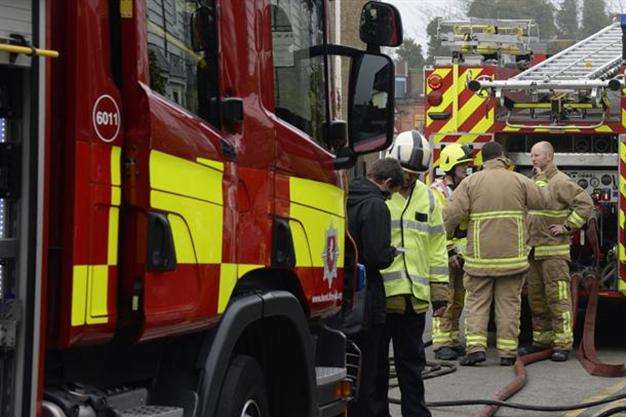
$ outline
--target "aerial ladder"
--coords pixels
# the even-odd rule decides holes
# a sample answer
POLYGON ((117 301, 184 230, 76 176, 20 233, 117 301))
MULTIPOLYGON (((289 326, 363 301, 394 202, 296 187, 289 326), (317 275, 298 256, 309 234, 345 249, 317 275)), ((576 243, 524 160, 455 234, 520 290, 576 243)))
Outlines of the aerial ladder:
POLYGON ((625 21, 614 23, 594 34, 547 59, 508 79, 498 80, 485 76, 468 80, 468 88, 477 92, 489 91, 507 111, 506 120, 508 126, 517 126, 510 121, 515 111, 534 120, 540 112, 549 113, 551 120, 550 129, 572 127, 562 122, 578 119, 585 121, 593 121, 594 125, 600 126, 605 123, 611 108, 619 108, 619 90, 624 87, 624 78, 618 74, 623 60, 622 45, 625 21))
POLYGON ((485 61, 494 61, 500 64, 506 64, 508 59, 514 57, 517 62, 524 60, 530 61, 533 46, 539 42, 539 33, 536 23, 531 19, 491 19, 470 17, 463 19, 438 19, 437 36, 443 46, 449 48, 452 53, 452 60, 457 62, 471 60, 475 57, 485 61))

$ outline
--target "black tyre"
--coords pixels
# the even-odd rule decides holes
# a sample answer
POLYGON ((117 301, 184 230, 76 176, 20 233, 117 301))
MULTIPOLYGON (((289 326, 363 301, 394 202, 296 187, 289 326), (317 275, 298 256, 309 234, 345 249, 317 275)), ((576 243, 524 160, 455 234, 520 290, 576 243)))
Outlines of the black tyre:
POLYGON ((263 373, 257 361, 252 357, 244 355, 238 355, 232 361, 227 371, 226 376, 218 404, 218 411, 217 415, 220 417, 269 417, 269 408, 263 373))

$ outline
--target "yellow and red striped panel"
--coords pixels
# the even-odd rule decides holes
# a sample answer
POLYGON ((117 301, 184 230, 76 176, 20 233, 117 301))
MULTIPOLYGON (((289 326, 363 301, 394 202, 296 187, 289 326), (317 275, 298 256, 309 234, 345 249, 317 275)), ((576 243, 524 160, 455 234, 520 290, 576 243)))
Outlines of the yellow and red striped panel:
POLYGON ((620 132, 622 129, 619 123, 608 123, 592 129, 587 129, 583 126, 561 129, 537 128, 526 128, 506 126, 504 122, 497 122, 495 131, 506 133, 522 133, 526 134, 539 133, 554 133, 558 134, 567 133, 596 134, 608 134, 620 132))
POLYGON ((619 232, 618 254, 619 262, 619 280, 618 289, 622 294, 626 295, 626 231, 625 227, 626 215, 625 216, 626 205, 626 135, 620 135, 619 152, 620 156, 619 163, 619 188, 620 192, 619 201, 618 222, 619 232))
POLYGON ((495 101, 486 94, 477 94, 467 88, 467 81, 482 76, 493 76, 493 69, 489 67, 468 67, 455 64, 450 67, 439 67, 426 72, 426 79, 435 75, 442 78, 442 86, 435 92, 426 81, 426 97, 434 92, 442 95, 441 103, 436 106, 427 105, 426 111, 425 130, 427 137, 440 133, 451 134, 482 134, 492 132, 495 119, 495 101))

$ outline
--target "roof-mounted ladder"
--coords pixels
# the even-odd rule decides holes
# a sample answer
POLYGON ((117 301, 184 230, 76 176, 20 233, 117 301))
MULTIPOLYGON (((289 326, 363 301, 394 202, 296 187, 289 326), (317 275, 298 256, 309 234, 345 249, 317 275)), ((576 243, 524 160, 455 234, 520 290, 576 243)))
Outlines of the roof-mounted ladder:
POLYGON ((506 122, 508 126, 523 127, 510 121, 514 110, 526 110, 533 120, 537 111, 548 108, 552 124, 534 126, 560 129, 571 127, 566 122, 575 116, 583 120, 593 121, 588 115, 595 110, 601 117, 593 126, 600 126, 605 122, 609 110, 607 90, 620 91, 624 86, 624 77, 617 77, 622 64, 622 40, 626 26, 626 15, 622 15, 622 21, 612 24, 544 61, 509 79, 497 80, 484 76, 473 80, 468 80, 468 88, 474 91, 489 90, 498 99, 501 106, 507 108, 506 122), (530 98, 531 102, 514 101, 504 94, 508 92, 520 92, 530 98))
MULTIPOLYGON (((555 92, 589 90, 610 88, 614 90, 618 90, 623 87, 624 81, 613 78, 617 73, 622 62, 622 29, 619 23, 614 23, 598 32, 510 79, 504 80, 492 80, 484 77, 468 81, 468 87, 473 90, 488 89, 495 90, 497 97, 500 90, 513 90, 555 92)), ((591 96, 599 96, 597 93, 591 96)))

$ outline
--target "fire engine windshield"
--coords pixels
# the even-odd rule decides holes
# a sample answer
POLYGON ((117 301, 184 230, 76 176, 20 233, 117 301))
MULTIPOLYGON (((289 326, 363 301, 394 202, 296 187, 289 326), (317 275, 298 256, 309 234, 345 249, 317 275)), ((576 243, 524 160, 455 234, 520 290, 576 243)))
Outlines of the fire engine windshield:
POLYGON ((271 0, 271 7, 275 93, 275 112, 277 116, 311 136, 317 142, 322 144, 322 128, 326 115, 326 77, 324 56, 311 57, 309 48, 322 44, 324 40, 324 15, 323 0, 271 0))

